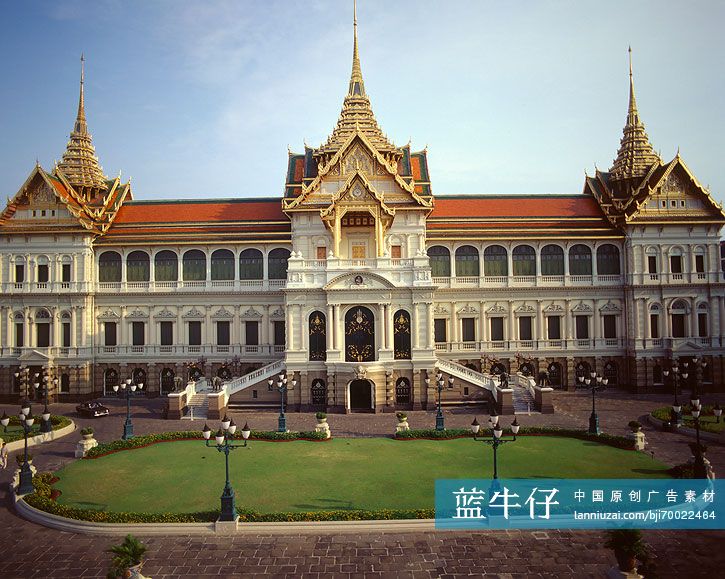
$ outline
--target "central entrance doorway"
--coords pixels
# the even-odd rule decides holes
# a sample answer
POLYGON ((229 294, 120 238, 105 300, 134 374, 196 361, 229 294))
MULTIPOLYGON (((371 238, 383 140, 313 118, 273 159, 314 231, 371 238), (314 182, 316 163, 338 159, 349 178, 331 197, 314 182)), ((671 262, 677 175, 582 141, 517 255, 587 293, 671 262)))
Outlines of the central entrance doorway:
POLYGON ((351 382, 349 386, 349 407, 351 412, 373 412, 372 395, 373 384, 370 381, 363 379, 356 379, 351 382))

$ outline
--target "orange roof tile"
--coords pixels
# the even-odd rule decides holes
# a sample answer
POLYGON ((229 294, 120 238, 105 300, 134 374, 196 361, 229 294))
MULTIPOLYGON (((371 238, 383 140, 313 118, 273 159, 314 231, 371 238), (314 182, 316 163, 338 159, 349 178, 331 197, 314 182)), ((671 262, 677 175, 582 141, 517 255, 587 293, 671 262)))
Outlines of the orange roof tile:
POLYGON ((428 219, 452 218, 456 217, 465 218, 479 217, 486 218, 527 217, 550 217, 554 218, 571 217, 586 217, 605 218, 604 214, 596 201, 593 197, 584 195, 521 195, 501 196, 492 195, 488 196, 475 196, 435 197, 435 208, 428 219))
POLYGON ((266 198, 255 200, 235 200, 150 202, 136 201, 128 202, 122 206, 117 215, 113 227, 135 224, 150 223, 197 223, 251 221, 286 221, 290 219, 281 211, 281 199, 270 199, 266 198))

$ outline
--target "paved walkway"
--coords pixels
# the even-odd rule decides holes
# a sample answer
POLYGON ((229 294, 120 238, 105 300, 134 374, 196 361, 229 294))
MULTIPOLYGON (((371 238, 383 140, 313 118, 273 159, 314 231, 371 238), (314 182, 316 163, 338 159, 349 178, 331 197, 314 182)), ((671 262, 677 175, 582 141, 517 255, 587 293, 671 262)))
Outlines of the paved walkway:
MULTIPOLYGON (((140 537, 150 547, 144 572, 155 579, 178 577, 454 577, 481 576, 507 578, 549 577, 568 578, 601 577, 613 563, 612 553, 603 547, 604 533, 592 531, 490 531, 480 532, 376 533, 308 536, 160 537, 140 537)), ((2 546, 0 577, 105 577, 111 556, 104 551, 119 539, 57 532, 28 522, 14 515, 3 483, 0 498, 5 506, 0 511, 0 539, 2 546)), ((645 533, 656 557, 658 577, 720 577, 725 561, 722 548, 725 532, 656 532, 645 533)), ((644 416, 655 406, 669 404, 668 397, 639 397, 612 391, 600 395, 597 406, 603 431, 620 434, 628 432, 627 422, 644 416)), ((556 415, 518 415, 520 424, 552 424, 582 428, 587 424, 591 400, 585 393, 555 393, 556 415)), ((378 436, 392 433, 396 421, 393 414, 365 415, 328 415, 334 436, 378 436)), ((133 417, 136 434, 177 429, 202 428, 203 421, 160 421, 162 400, 143 400, 134 404, 133 417)), ((114 440, 121 434, 126 403, 114 400, 108 402, 112 416, 96 420, 75 417, 74 405, 56 404, 52 411, 71 416, 79 426, 93 425, 100 441, 114 440)), ((689 458, 688 438, 677 434, 663 433, 646 426, 645 431, 656 458, 672 464, 684 462, 689 458)), ((73 435, 32 450, 39 470, 53 470, 72 460, 77 436, 73 435)), ((276 429, 276 412, 239 412, 231 415, 241 427, 246 420, 254 429, 276 429)), ((468 427, 475 415, 466 409, 445 411, 447 427, 468 427)), ((288 413, 288 428, 307 431, 315 425, 314 415, 288 413)), ((711 443, 708 454, 717 472, 725 474, 725 447, 711 443)), ((434 412, 409 412, 411 427, 433 426, 434 412)), ((0 412, 17 413, 16 406, 0 405, 0 412)), ((10 480, 10 470, 0 473, 0 484, 10 480)), ((510 422, 511 417, 502 417, 503 424, 510 422)))

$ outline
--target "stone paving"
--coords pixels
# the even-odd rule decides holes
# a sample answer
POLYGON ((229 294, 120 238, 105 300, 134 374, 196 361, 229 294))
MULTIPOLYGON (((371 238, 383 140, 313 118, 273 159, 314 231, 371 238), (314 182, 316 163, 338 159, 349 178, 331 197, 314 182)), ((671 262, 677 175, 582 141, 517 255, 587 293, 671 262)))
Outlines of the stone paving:
MULTIPOLYGON (((614 562, 611 552, 603 547, 604 534, 596 531, 488 531, 484 532, 444 532, 295 535, 267 535, 224 537, 140 537, 150 547, 143 573, 155 579, 178 577, 464 577, 479 576, 507 578, 550 577, 570 578, 601 577, 614 562)), ((5 508, 0 508, 0 578, 61 577, 105 577, 110 559, 106 549, 119 538, 81 535, 52 530, 27 522, 14 514, 6 489, 11 469, 0 471, 0 497, 5 508)), ((656 559, 658 577, 722 577, 724 532, 686 532, 658 531, 645 533, 656 559)), ((597 408, 603 431, 623 435, 630 420, 641 419, 654 407, 671 403, 667 396, 635 396, 612 390, 598 396, 597 408)), ((523 425, 550 424, 583 428, 587 423, 592 399, 584 393, 555 392, 556 415, 517 415, 523 425)), ((328 415, 333 436, 376 436, 392 434, 396 421, 393 414, 328 415)), ((134 400, 133 417, 136 434, 168 430, 201 429, 203 421, 161 421, 162 400, 134 400)), ((92 424, 100 441, 114 440, 121 434, 126 404, 119 400, 107 400, 112 416, 99 419, 77 418, 72 404, 56 404, 52 411, 72 417, 80 427, 92 424)), ((649 446, 657 458, 671 464, 684 462, 689 458, 688 437, 677 434, 663 433, 645 425, 649 446)), ((72 460, 77 436, 73 435, 32 449, 39 470, 53 470, 72 460)), ((236 412, 231 415, 241 427, 246 420, 253 429, 276 429, 276 412, 259 412, 236 412)), ((470 409, 445 410, 447 427, 468 427, 474 415, 470 409)), ((297 430, 311 430, 315 423, 314 414, 289 413, 287 427, 297 430)), ((725 473, 725 446, 710 443, 708 455, 717 473, 725 473)), ((434 425, 434 412, 408 412, 412 428, 434 425)), ((0 412, 17 413, 17 406, 0 405, 0 412)), ((502 424, 508 424, 512 417, 502 417, 502 424)))

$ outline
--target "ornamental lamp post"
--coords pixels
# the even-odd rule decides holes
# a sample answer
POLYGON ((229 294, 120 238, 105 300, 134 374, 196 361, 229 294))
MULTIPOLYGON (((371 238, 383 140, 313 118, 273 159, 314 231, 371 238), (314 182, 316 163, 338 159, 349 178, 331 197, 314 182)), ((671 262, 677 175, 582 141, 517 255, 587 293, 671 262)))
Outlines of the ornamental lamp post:
POLYGON ((32 477, 32 472, 28 460, 28 436, 31 431, 34 422, 34 418, 30 412, 30 405, 26 403, 21 406, 21 411, 19 415, 20 421, 23 428, 24 436, 24 461, 20 470, 19 483, 17 491, 17 495, 25 495, 33 492, 32 477))
POLYGON ((499 446, 509 442, 515 442, 520 426, 515 418, 511 425, 511 429, 513 436, 512 438, 502 438, 503 430, 498 420, 498 415, 494 414, 490 419, 492 426, 492 436, 489 438, 477 436, 481 428, 476 417, 471 425, 471 430, 474 436, 474 440, 483 442, 491 446, 493 450, 493 474, 494 486, 498 485, 497 458, 497 450, 499 446))
MULTIPOLYGON (((436 385, 438 397, 437 403, 436 424, 435 428, 437 431, 441 431, 445 430, 444 416, 442 412, 442 392, 446 384, 446 380, 444 378, 442 373, 438 372, 436 375, 436 385)), ((448 377, 448 388, 452 390, 454 383, 454 377, 448 377)), ((430 379, 426 377, 425 381, 428 386, 430 383, 430 379)))
POLYGON ((3 412, 3 415, 1 419, 0 417, 0 424, 3 426, 5 434, 7 432, 7 428, 9 424, 10 421, 10 417, 5 413, 7 412, 3 412))
POLYGON ((596 412, 596 392, 606 387, 608 380, 595 372, 591 372, 589 377, 582 379, 584 377, 580 377, 580 382, 584 382, 585 386, 591 390, 592 394, 592 411, 589 420, 588 434, 599 435, 601 432, 599 425, 598 416, 596 412))
MULTIPOLYGON (((133 423, 131 417, 131 397, 137 388, 142 389, 144 385, 141 383, 136 384, 131 378, 129 378, 122 382, 120 386, 125 395, 127 403, 127 407, 126 420, 124 424, 124 429, 122 437, 123 440, 127 440, 134 437, 133 423)), ((119 384, 114 384, 113 387, 114 392, 118 392, 119 388, 119 384)))
POLYGON ((18 372, 15 372, 14 377, 20 382, 21 390, 24 390, 26 401, 29 397, 30 377, 30 368, 24 365, 20 366, 18 372))
POLYGON ((707 478, 707 471, 704 460, 704 449, 700 441, 700 423, 699 419, 701 411, 699 400, 694 398, 691 400, 692 408, 691 413, 694 421, 696 432, 696 445, 694 453, 694 478, 707 478))
MULTIPOLYGON (((280 394, 280 413, 278 419, 278 432, 287 432, 286 425, 286 419, 284 405, 285 396, 286 392, 296 386, 296 380, 292 379, 291 384, 291 388, 287 386, 288 380, 284 373, 280 373, 277 377, 276 389, 280 394)), ((268 390, 272 392, 275 388, 273 378, 268 378, 268 390)))
POLYGON ((715 404, 713 408, 713 413, 716 418, 716 422, 720 424, 720 418, 722 414, 722 409, 719 404, 715 404))
POLYGON ((246 447, 249 436, 251 431, 246 423, 241 431, 243 444, 234 444, 234 437, 237 427, 232 420, 228 419, 225 415, 220 428, 215 435, 215 442, 210 444, 211 434, 212 432, 206 423, 202 431, 206 446, 211 447, 215 446, 217 451, 225 453, 225 468, 226 476, 225 485, 221 497, 221 506, 220 521, 235 521, 238 515, 235 506, 235 495, 234 490, 230 482, 229 471, 229 453, 236 448, 246 447))

